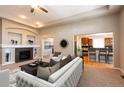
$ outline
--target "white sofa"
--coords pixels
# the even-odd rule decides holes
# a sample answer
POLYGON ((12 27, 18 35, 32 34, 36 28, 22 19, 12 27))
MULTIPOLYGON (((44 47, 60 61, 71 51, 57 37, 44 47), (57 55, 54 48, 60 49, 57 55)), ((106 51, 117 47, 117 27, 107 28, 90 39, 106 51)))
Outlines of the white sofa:
POLYGON ((51 75, 49 76, 48 81, 46 81, 42 79, 38 78, 35 76, 34 76, 22 71, 18 72, 16 79, 16 86, 19 87, 76 87, 78 83, 83 70, 82 67, 83 67, 82 64, 82 59, 78 57, 77 57, 57 71, 51 75))

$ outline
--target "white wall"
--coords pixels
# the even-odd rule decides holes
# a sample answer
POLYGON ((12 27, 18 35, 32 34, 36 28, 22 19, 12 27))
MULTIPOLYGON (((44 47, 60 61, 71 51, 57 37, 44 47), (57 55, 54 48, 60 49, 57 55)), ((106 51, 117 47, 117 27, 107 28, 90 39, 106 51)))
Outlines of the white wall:
POLYGON ((124 7, 120 15, 120 37, 119 35, 120 39, 120 67, 124 72, 124 7))
MULTIPOLYGON (((2 19, 0 17, 0 44, 2 44, 2 19)), ((0 61, 2 58, 2 49, 0 47, 0 61)), ((2 63, 1 61, 0 64, 2 63)))
POLYGON ((62 24, 64 25, 59 25, 48 27, 41 29, 40 30, 40 34, 41 40, 44 38, 50 37, 54 38, 54 45, 55 51, 59 51, 64 53, 66 55, 70 54, 74 55, 73 47, 74 49, 73 42, 74 44, 73 39, 74 35, 83 34, 88 34, 108 32, 113 32, 114 34, 114 53, 115 51, 114 59, 115 63, 114 61, 114 66, 119 67, 119 37, 118 39, 119 35, 119 15, 115 14, 107 16, 104 16, 87 20, 81 20, 76 22, 76 21, 72 23, 62 24), (67 39, 69 41, 69 45, 68 47, 64 49, 60 47, 59 42, 60 44, 60 40, 64 39, 63 38, 67 39))

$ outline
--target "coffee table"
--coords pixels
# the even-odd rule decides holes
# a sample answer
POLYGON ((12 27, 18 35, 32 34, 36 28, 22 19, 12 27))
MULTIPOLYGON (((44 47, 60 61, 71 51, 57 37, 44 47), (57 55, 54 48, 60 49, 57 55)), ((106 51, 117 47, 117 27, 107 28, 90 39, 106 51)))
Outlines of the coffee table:
POLYGON ((20 66, 22 71, 24 71, 32 75, 36 76, 37 74, 37 67, 39 66, 44 67, 48 67, 49 65, 49 63, 45 62, 38 63, 34 62, 34 64, 37 64, 35 66, 31 66, 30 64, 20 66))
POLYGON ((22 67, 21 65, 21 70, 26 72, 32 75, 36 76, 37 74, 37 66, 35 66, 23 65, 22 67))

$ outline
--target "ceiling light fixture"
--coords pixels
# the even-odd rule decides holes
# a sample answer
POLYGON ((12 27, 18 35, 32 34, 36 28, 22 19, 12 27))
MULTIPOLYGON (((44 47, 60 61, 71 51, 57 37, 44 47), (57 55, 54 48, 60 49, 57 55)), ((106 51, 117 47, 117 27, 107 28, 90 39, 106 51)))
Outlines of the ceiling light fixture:
POLYGON ((31 6, 30 12, 33 13, 35 13, 35 9, 38 9, 46 13, 48 13, 48 10, 42 6, 40 6, 38 1, 37 0, 33 0, 33 4, 31 6))

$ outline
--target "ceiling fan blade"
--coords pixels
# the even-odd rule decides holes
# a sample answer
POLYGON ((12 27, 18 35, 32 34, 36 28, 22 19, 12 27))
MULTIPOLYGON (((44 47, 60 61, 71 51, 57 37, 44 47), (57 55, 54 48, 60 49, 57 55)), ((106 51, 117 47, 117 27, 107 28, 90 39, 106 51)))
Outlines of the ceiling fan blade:
POLYGON ((33 13, 34 12, 34 8, 31 8, 30 12, 33 13))
POLYGON ((46 13, 49 13, 47 12, 49 11, 44 8, 40 6, 37 6, 38 8, 46 13))

